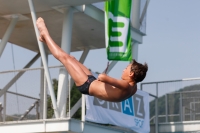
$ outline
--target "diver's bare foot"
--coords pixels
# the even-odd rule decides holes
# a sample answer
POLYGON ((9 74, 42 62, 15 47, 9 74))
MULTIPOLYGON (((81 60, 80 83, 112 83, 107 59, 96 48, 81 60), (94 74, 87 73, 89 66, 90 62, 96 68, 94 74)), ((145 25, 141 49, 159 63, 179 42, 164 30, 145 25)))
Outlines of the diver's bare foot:
POLYGON ((40 33, 40 41, 44 41, 45 36, 50 34, 48 32, 48 31, 45 24, 43 19, 42 19, 40 16, 37 20, 36 24, 38 29, 40 33))

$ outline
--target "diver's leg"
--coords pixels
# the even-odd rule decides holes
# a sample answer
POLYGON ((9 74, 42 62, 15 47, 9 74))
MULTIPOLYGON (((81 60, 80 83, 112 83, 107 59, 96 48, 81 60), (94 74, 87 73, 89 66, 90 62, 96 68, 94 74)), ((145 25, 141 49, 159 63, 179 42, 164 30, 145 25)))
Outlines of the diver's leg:
POLYGON ((77 60, 76 59, 76 58, 70 55, 76 62, 87 75, 92 75, 91 71, 85 66, 77 60))
POLYGON ((80 86, 85 83, 85 82, 88 78, 87 73, 86 74, 83 70, 74 58, 73 58, 68 54, 63 51, 52 39, 49 34, 43 19, 42 18, 38 18, 37 22, 37 26, 39 30, 40 34, 40 40, 46 43, 53 56, 61 62, 65 67, 77 86, 80 86))

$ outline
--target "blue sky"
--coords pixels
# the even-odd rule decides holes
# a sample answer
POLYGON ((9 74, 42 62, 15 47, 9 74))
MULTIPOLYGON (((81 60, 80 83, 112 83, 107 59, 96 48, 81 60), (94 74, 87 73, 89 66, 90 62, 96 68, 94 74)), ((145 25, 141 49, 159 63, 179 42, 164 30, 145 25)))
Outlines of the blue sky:
POLYGON ((199 77, 200 73, 199 69, 200 67, 200 63, 198 59, 200 55, 199 48, 200 50, 200 14, 199 16, 200 9, 199 7, 200 1, 196 0, 151 0, 148 10, 147 17, 147 35, 144 39, 144 43, 140 45, 139 50, 139 61, 142 62, 146 61, 149 65, 149 71, 147 77, 144 81, 154 81, 169 80, 187 78, 199 77))
MULTIPOLYGON (((199 4, 200 6, 200 1, 198 0, 151 0, 147 12, 147 26, 146 33, 147 35, 143 37, 143 44, 139 44, 138 61, 142 63, 147 62, 149 66, 149 70, 147 76, 143 82, 158 81, 180 79, 185 78, 189 78, 200 77, 200 63, 199 59, 200 53, 200 17, 199 13, 200 11, 199 4)), ((104 48, 99 50, 94 50, 90 51, 87 59, 84 64, 88 67, 94 71, 102 72, 105 68, 107 63, 106 52, 104 48)), ((17 46, 13 46, 14 50, 15 69, 21 69, 36 53, 24 49, 17 46)), ((11 46, 12 45, 8 44, 5 49, 1 58, 0 59, 0 71, 13 70, 13 61, 11 51, 11 46)), ((118 78, 120 78, 122 71, 126 66, 129 62, 119 62, 108 75, 118 78)), ((49 56, 49 66, 58 65, 61 64, 51 56, 49 56)), ((82 52, 78 52, 70 54, 74 55, 78 60, 82 52)), ((40 61, 38 61, 31 67, 40 67, 40 61)))

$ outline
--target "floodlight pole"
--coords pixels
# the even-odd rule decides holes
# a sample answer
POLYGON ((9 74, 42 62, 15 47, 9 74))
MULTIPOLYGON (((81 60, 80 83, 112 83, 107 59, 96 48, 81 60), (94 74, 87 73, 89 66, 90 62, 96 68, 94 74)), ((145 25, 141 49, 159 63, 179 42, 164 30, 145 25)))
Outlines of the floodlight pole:
MULTIPOLYGON (((131 26, 136 29, 139 30, 140 26, 140 0, 132 0, 131 17, 131 26)), ((137 62, 138 58, 138 44, 139 46, 138 42, 133 42, 132 47, 132 58, 136 60, 137 62)))
POLYGON ((12 32, 14 29, 19 17, 16 15, 12 15, 12 19, 3 37, 0 43, 0 58, 8 41, 12 32))
POLYGON ((140 18, 140 25, 143 21, 143 20, 145 17, 147 10, 150 0, 147 0, 146 2, 143 10, 140 18))
MULTIPOLYGON (((59 113, 57 112, 59 112, 57 107, 55 95, 52 85, 52 84, 49 72, 47 65, 46 58, 44 51, 45 51, 44 48, 42 41, 41 43, 37 38, 39 49, 40 51, 43 64, 44 65, 45 75, 47 79, 48 86, 50 93, 52 101, 54 112, 56 118, 59 118, 59 113)), ((32 18, 35 31, 36 35, 36 38, 39 37, 39 32, 36 26, 36 14, 34 8, 34 6, 32 0, 28 0, 29 5, 31 13, 32 18)))

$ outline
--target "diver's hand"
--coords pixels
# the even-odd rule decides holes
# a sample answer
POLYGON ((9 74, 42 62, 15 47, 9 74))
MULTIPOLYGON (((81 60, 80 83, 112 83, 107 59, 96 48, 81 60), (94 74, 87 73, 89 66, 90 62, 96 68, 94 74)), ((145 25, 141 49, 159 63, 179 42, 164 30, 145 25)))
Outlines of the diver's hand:
POLYGON ((105 73, 101 73, 100 75, 99 73, 97 80, 103 82, 104 82, 106 75, 105 73))

